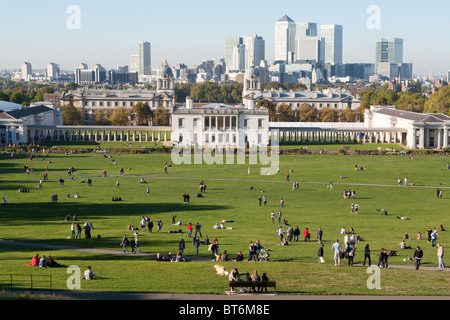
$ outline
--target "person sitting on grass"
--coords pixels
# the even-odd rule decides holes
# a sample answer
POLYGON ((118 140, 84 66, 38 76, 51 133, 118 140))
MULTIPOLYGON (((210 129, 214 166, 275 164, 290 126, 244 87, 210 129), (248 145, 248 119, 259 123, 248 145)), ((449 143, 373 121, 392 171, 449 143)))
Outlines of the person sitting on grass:
POLYGON ((96 277, 96 276, 92 271, 91 266, 88 266, 87 270, 84 271, 84 276, 83 274, 82 279, 88 280, 95 279, 96 277))
POLYGON ((31 264, 25 264, 28 266, 39 266, 40 259, 39 254, 36 254, 36 255, 32 257, 31 262, 31 264))

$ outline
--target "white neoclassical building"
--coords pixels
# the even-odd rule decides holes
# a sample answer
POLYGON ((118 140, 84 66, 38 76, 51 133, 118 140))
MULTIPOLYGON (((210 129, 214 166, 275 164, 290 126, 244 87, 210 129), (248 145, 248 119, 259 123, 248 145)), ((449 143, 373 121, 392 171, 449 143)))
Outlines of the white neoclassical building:
POLYGON ((425 149, 430 148, 439 149, 449 147, 449 139, 450 117, 444 114, 434 113, 430 114, 426 113, 420 113, 398 110, 393 106, 371 106, 371 108, 365 112, 365 120, 364 124, 367 129, 375 129, 381 127, 391 128, 391 131, 403 129, 403 132, 398 132, 396 138, 396 142, 401 142, 411 149, 425 149))

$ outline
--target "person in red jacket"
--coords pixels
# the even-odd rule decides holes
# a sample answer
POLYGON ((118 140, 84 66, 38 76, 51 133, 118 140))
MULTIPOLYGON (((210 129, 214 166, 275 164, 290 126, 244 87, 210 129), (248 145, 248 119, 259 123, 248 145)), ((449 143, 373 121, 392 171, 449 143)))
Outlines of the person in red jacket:
POLYGON ((40 259, 39 254, 36 254, 31 260, 31 264, 26 264, 29 266, 39 266, 39 261, 40 259))
POLYGON ((187 227, 188 231, 188 236, 190 239, 193 229, 193 227, 191 223, 189 223, 187 227))
POLYGON ((311 241, 309 240, 310 238, 310 234, 308 228, 305 228, 303 232, 304 234, 304 242, 311 241))

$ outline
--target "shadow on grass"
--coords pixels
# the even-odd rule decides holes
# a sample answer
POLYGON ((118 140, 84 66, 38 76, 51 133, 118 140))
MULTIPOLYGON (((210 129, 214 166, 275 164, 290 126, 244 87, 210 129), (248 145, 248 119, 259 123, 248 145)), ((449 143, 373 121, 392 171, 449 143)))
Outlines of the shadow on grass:
MULTIPOLYGON (((122 201, 118 201, 107 204, 96 204, 75 202, 65 203, 22 203, 18 204, 12 203, 7 205, 7 208, 2 208, 2 214, 0 217, 0 224, 4 227, 21 225, 25 223, 62 222, 67 214, 73 215, 75 213, 80 224, 86 221, 90 221, 94 222, 111 217, 124 216, 129 216, 131 220, 145 216, 154 217, 153 220, 158 220, 157 215, 178 212, 193 212, 225 210, 229 208, 228 206, 214 205, 199 205, 179 203, 139 203, 122 201)), ((169 225, 167 220, 165 226, 169 225)))

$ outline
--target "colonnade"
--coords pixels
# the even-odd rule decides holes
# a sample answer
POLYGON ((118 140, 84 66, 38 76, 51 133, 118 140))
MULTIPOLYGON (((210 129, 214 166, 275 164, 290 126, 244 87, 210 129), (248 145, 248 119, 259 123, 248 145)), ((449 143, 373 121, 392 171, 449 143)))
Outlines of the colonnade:
POLYGON ((317 129, 291 129, 287 130, 279 129, 272 129, 271 132, 272 137, 277 136, 279 142, 288 143, 369 143, 400 143, 406 137, 401 135, 407 131, 366 130, 324 129, 321 130, 317 129), (277 130, 277 135, 272 133, 277 130))
POLYGON ((88 126, 60 126, 49 128, 28 126, 28 140, 31 141, 39 140, 62 141, 110 141, 131 142, 170 141, 171 127, 128 127, 88 126))

